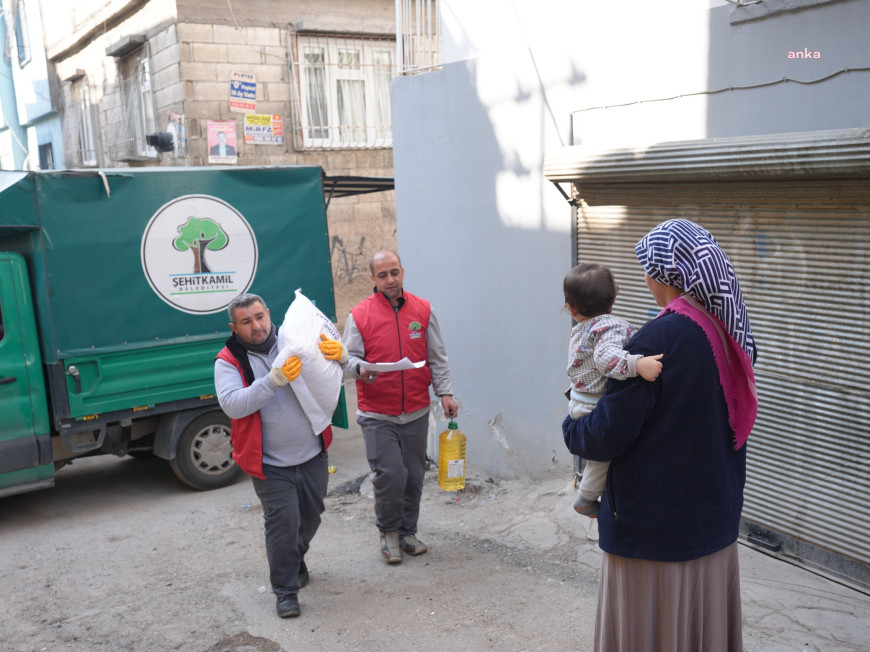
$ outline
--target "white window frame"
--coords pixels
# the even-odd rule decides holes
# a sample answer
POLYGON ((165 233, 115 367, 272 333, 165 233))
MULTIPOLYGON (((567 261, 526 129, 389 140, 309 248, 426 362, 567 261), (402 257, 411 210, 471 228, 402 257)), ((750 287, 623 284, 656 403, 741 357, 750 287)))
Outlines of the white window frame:
POLYGON ((146 143, 146 136, 157 131, 157 126, 151 82, 150 63, 147 51, 143 50, 132 56, 136 67, 136 72, 124 82, 123 97, 127 113, 128 125, 134 129, 131 154, 149 158, 157 158, 158 152, 146 143))
POLYGON ((291 64, 295 95, 293 123, 296 147, 303 149, 360 149, 392 147, 392 135, 389 101, 389 85, 395 71, 395 42, 390 38, 366 38, 362 37, 314 34, 296 34, 296 61, 291 64))
POLYGON ((19 69, 24 67, 32 60, 31 50, 31 46, 26 9, 24 0, 18 0, 15 6, 15 34, 17 50, 17 57, 19 69))
POLYGON ((90 90, 86 77, 78 85, 78 101, 80 108, 78 131, 78 141, 82 166, 91 167, 98 165, 93 114, 93 108, 90 102, 90 90))
POLYGON ((146 136, 157 131, 157 123, 150 71, 149 51, 147 44, 130 53, 118 58, 118 77, 109 84, 103 96, 107 109, 105 121, 106 145, 106 155, 110 160, 121 161, 148 161, 157 159, 159 155, 156 149, 147 144, 146 136))

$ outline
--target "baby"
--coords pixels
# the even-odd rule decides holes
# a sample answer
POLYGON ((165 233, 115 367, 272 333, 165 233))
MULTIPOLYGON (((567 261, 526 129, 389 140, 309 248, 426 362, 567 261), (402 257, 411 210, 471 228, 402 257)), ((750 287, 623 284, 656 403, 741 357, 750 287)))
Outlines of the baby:
MULTIPOLYGON (((654 381, 662 371, 661 354, 654 356, 632 355, 623 349, 635 331, 627 321, 610 313, 619 290, 609 269, 601 264, 578 264, 564 278, 563 286, 566 306, 577 324, 572 328, 569 352, 569 364, 567 372, 572 384, 568 393, 570 404, 570 414, 573 420, 590 413, 603 393, 608 378, 619 380, 640 376, 648 381, 654 381)), ((574 509, 581 515, 596 519, 599 509, 599 499, 604 489, 609 462, 586 461, 574 509)))

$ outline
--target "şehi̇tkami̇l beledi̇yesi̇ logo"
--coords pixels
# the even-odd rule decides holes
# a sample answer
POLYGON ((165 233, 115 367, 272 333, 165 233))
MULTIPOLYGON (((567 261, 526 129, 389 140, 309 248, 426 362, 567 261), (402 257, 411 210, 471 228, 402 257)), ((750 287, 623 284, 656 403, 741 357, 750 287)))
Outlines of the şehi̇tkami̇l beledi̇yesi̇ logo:
POLYGON ((236 209, 226 202, 215 197, 204 195, 187 195, 173 200, 161 207, 152 217, 144 231, 141 251, 143 270, 152 289, 164 301, 179 310, 193 314, 207 314, 223 310, 235 296, 248 290, 253 280, 257 264, 257 243, 249 223, 236 209))

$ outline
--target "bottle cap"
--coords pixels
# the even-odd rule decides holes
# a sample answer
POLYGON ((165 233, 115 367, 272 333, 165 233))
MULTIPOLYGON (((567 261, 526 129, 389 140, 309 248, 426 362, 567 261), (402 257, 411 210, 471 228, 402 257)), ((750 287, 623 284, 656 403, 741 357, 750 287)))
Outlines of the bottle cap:
POLYGON ((448 429, 453 430, 457 430, 458 428, 458 424, 454 421, 451 418, 448 425, 448 429))

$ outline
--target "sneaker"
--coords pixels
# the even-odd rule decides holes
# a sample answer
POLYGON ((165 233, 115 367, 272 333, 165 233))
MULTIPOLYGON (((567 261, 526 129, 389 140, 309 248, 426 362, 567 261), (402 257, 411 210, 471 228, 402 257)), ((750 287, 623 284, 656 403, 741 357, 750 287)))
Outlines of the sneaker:
POLYGON ((298 575, 298 580, 300 588, 307 586, 310 582, 310 575, 306 563, 302 561, 299 568, 298 575))
POLYGON ((297 596, 296 594, 290 594, 283 597, 278 597, 276 606, 277 614, 282 618, 295 617, 299 616, 301 612, 297 596))
POLYGON ((380 540, 381 542, 381 553, 389 564, 393 564, 400 563, 403 559, 400 545, 398 532, 381 532, 380 540))
POLYGON ((400 545, 402 550, 406 553, 413 556, 419 555, 425 553, 428 549, 426 545, 422 542, 413 534, 401 536, 400 539, 400 545))
POLYGON ((598 500, 588 500, 583 498, 579 493, 573 504, 574 510, 579 514, 593 519, 597 518, 600 504, 598 500))

